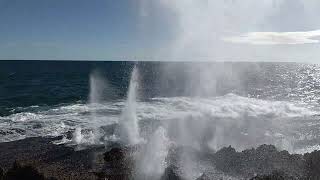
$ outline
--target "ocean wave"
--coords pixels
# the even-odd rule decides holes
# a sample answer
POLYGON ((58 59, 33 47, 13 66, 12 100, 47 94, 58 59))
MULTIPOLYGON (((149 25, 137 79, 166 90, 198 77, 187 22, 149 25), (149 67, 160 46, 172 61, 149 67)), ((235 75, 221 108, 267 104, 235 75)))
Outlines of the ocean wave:
POLYGON ((23 112, 19 113, 13 114, 12 115, 5 117, 0 117, 0 119, 9 119, 14 122, 19 122, 32 121, 41 119, 43 117, 42 115, 28 112, 23 112))
POLYGON ((320 150, 320 145, 316 144, 318 145, 310 145, 300 149, 295 150, 294 153, 299 154, 311 153, 312 152, 316 150, 320 150))
POLYGON ((173 111, 176 113, 188 113, 188 112, 196 114, 204 114, 202 113, 210 114, 214 117, 221 118, 237 118, 245 116, 254 117, 264 117, 272 119, 277 118, 312 116, 318 113, 300 105, 296 105, 292 103, 288 102, 280 101, 271 101, 253 98, 244 97, 233 94, 229 94, 220 97, 210 98, 191 98, 185 97, 163 98, 153 98, 154 102, 155 101, 163 102, 157 105, 159 106, 153 108, 159 109, 165 111, 173 111))
MULTIPOLYGON (((294 141, 306 135, 299 131, 298 127, 310 126, 314 126, 314 117, 318 113, 302 104, 296 104, 292 102, 278 101, 274 101, 245 97, 234 94, 228 94, 223 96, 207 98, 193 97, 160 97, 137 102, 137 116, 141 131, 149 131, 143 133, 147 137, 150 130, 151 133, 156 120, 168 131, 169 138, 184 145, 199 147, 204 144, 210 148, 216 149, 222 146, 232 145, 239 149, 258 145, 262 143, 268 143, 275 144, 279 147, 285 149, 292 149, 294 141)), ((35 136, 58 136, 74 130, 80 128, 85 132, 100 132, 101 128, 113 124, 117 124, 122 110, 125 104, 123 100, 114 101, 97 104, 82 104, 80 103, 56 106, 50 108, 34 107, 31 112, 21 112, 2 117, 0 117, 0 126, 2 130, 0 134, 0 141, 12 141, 23 138, 35 136), (22 129, 19 134, 11 129, 22 129)), ((64 139, 61 143, 75 142, 71 139, 64 139)), ((82 144, 93 144, 91 143, 84 143, 81 141, 82 144)))

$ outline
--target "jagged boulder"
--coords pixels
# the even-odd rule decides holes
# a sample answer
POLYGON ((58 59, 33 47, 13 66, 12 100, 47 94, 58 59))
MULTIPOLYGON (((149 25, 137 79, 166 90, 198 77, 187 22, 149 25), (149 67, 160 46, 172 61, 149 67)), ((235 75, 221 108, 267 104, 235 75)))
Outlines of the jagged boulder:
POLYGON ((117 147, 118 148, 113 148, 109 151, 105 153, 104 154, 104 159, 107 163, 116 162, 120 162, 124 160, 125 158, 125 150, 117 147))
POLYGON ((133 161, 131 157, 130 156, 130 148, 124 147, 115 147, 110 150, 104 153, 105 166, 104 167, 102 171, 96 174, 99 179, 118 180, 123 180, 130 179, 131 175, 132 175, 133 161))
POLYGON ((0 180, 3 180, 4 175, 4 171, 0 166, 0 180))
POLYGON ((18 163, 16 161, 11 169, 10 169, 4 174, 3 179, 6 180, 19 180, 26 179, 39 180, 43 180, 47 179, 34 168, 30 166, 22 166, 18 163))
POLYGON ((161 180, 183 180, 183 178, 179 176, 178 172, 178 168, 172 165, 171 165, 166 168, 164 173, 162 177, 161 176, 161 180))
POLYGON ((230 146, 226 148, 223 148, 215 153, 214 157, 214 163, 217 169, 223 172, 228 174, 237 176, 238 175, 243 176, 248 178, 252 177, 256 174, 266 175, 271 174, 275 171, 281 171, 285 172, 290 176, 299 178, 303 177, 305 167, 304 158, 300 155, 291 155, 286 151, 279 151, 272 145, 262 145, 255 149, 251 149, 245 150, 241 152, 236 152, 235 149, 230 146))
POLYGON ((279 171, 275 171, 273 172, 269 175, 259 175, 252 178, 249 180, 296 180, 296 178, 295 177, 291 177, 287 175, 283 172, 279 171))
POLYGON ((235 149, 230 146, 221 149, 215 153, 214 160, 215 161, 214 163, 216 166, 216 168, 226 173, 232 174, 236 174, 241 173, 242 165, 240 157, 240 155, 235 149))
POLYGON ((200 176, 200 177, 195 180, 211 180, 209 176, 204 173, 200 176))
POLYGON ((305 161, 306 159, 305 173, 306 179, 311 180, 319 180, 320 178, 320 151, 314 151, 311 153, 306 153, 304 156, 305 161))

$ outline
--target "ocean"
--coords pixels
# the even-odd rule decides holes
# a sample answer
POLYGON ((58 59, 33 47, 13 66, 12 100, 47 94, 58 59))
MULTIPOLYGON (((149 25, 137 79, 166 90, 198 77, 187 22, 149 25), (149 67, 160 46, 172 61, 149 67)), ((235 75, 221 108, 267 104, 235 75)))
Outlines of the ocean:
POLYGON ((240 150, 264 144, 274 144, 277 148, 296 153, 304 153, 319 149, 319 132, 320 66, 311 64, 284 63, 222 62, 135 62, 113 61, 104 62, 94 61, 26 61, 0 61, 0 142, 14 141, 28 137, 49 136, 64 136, 64 140, 54 143, 61 144, 78 144, 84 146, 90 146, 120 140, 123 136, 123 132, 118 136, 116 131, 110 127, 122 125, 126 127, 126 136, 130 142, 139 141, 146 141, 153 138, 162 143, 170 142, 199 149, 210 149, 215 150, 230 145, 240 150), (154 138, 154 132, 163 139, 154 138), (138 135, 138 139, 130 138, 138 135))

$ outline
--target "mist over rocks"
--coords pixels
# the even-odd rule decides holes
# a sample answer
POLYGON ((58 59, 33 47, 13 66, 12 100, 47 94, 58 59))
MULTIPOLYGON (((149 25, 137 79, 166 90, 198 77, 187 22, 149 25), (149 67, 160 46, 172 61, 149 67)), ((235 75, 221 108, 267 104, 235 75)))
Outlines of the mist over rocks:
POLYGON ((320 151, 313 151, 312 153, 308 153, 304 154, 304 158, 306 161, 306 177, 311 180, 313 180, 320 179, 320 151))
MULTIPOLYGON (((175 147, 170 149, 168 156, 166 160, 168 165, 160 179, 161 180, 183 180, 188 179, 183 176, 181 167, 180 165, 183 152, 187 152, 192 156, 196 156, 205 159, 210 162, 212 166, 218 171, 216 172, 203 172, 196 180, 213 180, 218 178, 229 177, 232 179, 271 180, 295 180, 318 179, 320 175, 319 167, 320 163, 320 152, 316 151, 304 155, 294 154, 290 154, 286 151, 279 151, 272 145, 262 145, 256 148, 249 149, 239 152, 230 146, 229 147, 225 147, 216 152, 200 152, 191 148, 185 147, 175 147)), ((105 153, 106 163, 117 164, 121 164, 125 156, 124 153, 128 150, 117 148, 115 148, 105 153)), ((127 170, 124 170, 122 173, 127 175, 127 170)))
MULTIPOLYGON (((107 147, 90 147, 76 152, 73 147, 51 144, 58 138, 38 138, 28 138, 23 140, 6 143, 0 143, 0 149, 1 153, 0 160, 0 178, 5 179, 8 175, 17 177, 25 173, 38 178, 73 179, 104 179, 115 180, 138 179, 135 170, 135 155, 142 150, 144 145, 125 146, 118 144, 113 144, 107 147)), ((320 151, 316 151, 302 155, 296 154, 291 154, 286 151, 279 151, 272 145, 262 145, 256 148, 248 149, 238 152, 232 146, 225 147, 215 152, 207 150, 197 150, 190 147, 175 146, 171 147, 167 156, 166 161, 167 166, 158 180, 190 180, 184 176, 185 169, 182 168, 181 163, 185 163, 184 158, 189 158, 191 163, 197 163, 193 160, 197 159, 210 165, 214 171, 206 170, 200 171, 197 177, 192 179, 197 180, 236 179, 267 180, 317 180, 320 176, 320 151)))
POLYGON ((214 158, 214 163, 217 169, 229 174, 234 175, 240 176, 248 178, 252 177, 256 174, 267 175, 271 174, 276 171, 285 172, 286 175, 301 179, 305 174, 305 160, 302 155, 290 154, 286 151, 279 151, 272 145, 262 145, 257 148, 245 150, 241 152, 236 152, 236 150, 230 146, 223 148, 215 153, 214 158))
MULTIPOLYGON (((4 117, 4 131, 14 134, 0 133, 0 135, 10 141, 35 136, 65 136, 62 140, 57 139, 56 145, 50 143, 55 139, 37 138, 32 138, 7 144, 2 146, 5 153, 1 159, 5 162, 3 167, 10 166, 15 159, 27 163, 36 168, 47 177, 55 176, 60 179, 133 179, 140 180, 179 179, 194 180, 199 178, 212 179, 235 179, 259 177, 270 177, 276 172, 283 172, 283 177, 294 177, 301 178, 309 176, 315 176, 317 169, 314 165, 317 157, 311 154, 309 166, 303 155, 292 155, 285 151, 279 151, 275 148, 286 149, 290 152, 302 152, 305 148, 318 143, 318 117, 316 112, 303 105, 296 104, 291 101, 279 101, 279 97, 287 97, 294 87, 288 86, 279 86, 278 81, 283 72, 268 80, 269 75, 256 79, 260 73, 252 73, 252 78, 243 78, 246 82, 244 87, 237 83, 238 72, 230 76, 226 74, 238 68, 238 64, 222 64, 216 67, 212 64, 209 69, 201 69, 208 64, 195 65, 190 64, 181 66, 182 73, 178 72, 176 77, 172 74, 164 74, 173 78, 165 82, 156 76, 151 77, 155 82, 147 82, 150 77, 139 65, 133 67, 130 79, 129 70, 123 90, 127 95, 115 100, 105 101, 103 93, 109 91, 108 86, 114 86, 112 79, 106 81, 104 86, 103 75, 93 73, 90 77, 90 94, 87 103, 83 102, 47 107, 42 110, 43 106, 31 107, 19 112, 13 112, 8 117, 4 117), (158 89, 162 94, 153 94, 149 88, 158 89), (213 70, 218 76, 211 82, 211 77, 213 70), (185 78, 185 70, 193 76, 185 78), (198 72, 204 72, 203 76, 208 78, 202 79, 198 72), (7 128, 7 123, 12 123, 14 128, 7 128), (265 85, 271 90, 263 96, 266 90, 265 85), (259 147, 238 152, 249 147, 259 147), (290 92, 281 92, 290 87, 290 92), (263 144, 274 144, 275 146, 267 145, 257 146, 263 144), (282 91, 275 94, 274 89, 282 91), (161 90, 162 83, 167 84, 161 90), (23 132, 20 127, 27 127, 23 132), (276 98, 262 98, 271 96, 276 98), (36 126, 40 122, 41 126, 36 126)), ((278 69, 278 64, 265 72, 272 74, 277 74, 273 69, 278 69)), ((291 73, 283 77, 294 77, 291 73)), ((300 90, 293 95, 301 94, 300 90)), ((286 71, 292 71, 285 66, 286 71)), ((298 81, 294 78, 291 83, 298 81)), ((245 70, 241 74, 247 75, 245 70)), ((292 81, 282 80, 286 83, 292 81)))
POLYGON ((178 172, 178 168, 173 165, 171 165, 166 168, 164 173, 160 180, 184 180, 183 178, 179 176, 178 172))
POLYGON ((296 180, 299 178, 291 177, 287 176, 284 172, 274 171, 275 172, 271 172, 273 173, 269 175, 258 175, 250 179, 251 180, 296 180))
MULTIPOLYGON (((200 152, 189 147, 172 147, 170 150, 166 159, 167 166, 160 180, 186 180, 190 178, 184 177, 180 164, 183 160, 183 154, 191 155, 206 161, 211 162, 211 166, 215 168, 217 172, 202 172, 200 176, 194 179, 199 180, 231 179, 269 180, 314 180, 319 179, 320 175, 319 167, 320 163, 320 151, 315 151, 304 155, 296 154, 290 154, 286 151, 279 151, 272 145, 262 145, 256 148, 249 149, 239 152, 230 146, 222 148, 216 152, 200 152)), ((132 172, 134 166, 132 152, 139 150, 136 148, 131 148, 125 147, 122 149, 117 147, 106 152, 104 157, 106 165, 110 168, 103 172, 109 179, 130 179, 130 173, 133 177, 135 172, 132 172)))
POLYGON ((211 177, 207 176, 204 172, 200 177, 195 180, 210 180, 210 178, 211 177))

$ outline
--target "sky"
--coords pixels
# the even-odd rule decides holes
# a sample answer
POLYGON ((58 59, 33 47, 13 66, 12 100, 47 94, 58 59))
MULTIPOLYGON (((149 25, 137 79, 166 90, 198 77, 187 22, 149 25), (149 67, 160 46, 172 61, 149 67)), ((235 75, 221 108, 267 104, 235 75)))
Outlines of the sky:
POLYGON ((290 61, 320 63, 320 20, 320 0, 314 0, 178 0, 27 0, 0 0, 0 59, 78 60, 129 60, 198 61, 290 61))

